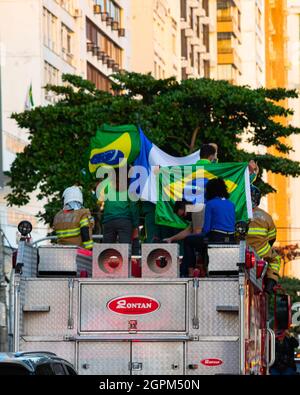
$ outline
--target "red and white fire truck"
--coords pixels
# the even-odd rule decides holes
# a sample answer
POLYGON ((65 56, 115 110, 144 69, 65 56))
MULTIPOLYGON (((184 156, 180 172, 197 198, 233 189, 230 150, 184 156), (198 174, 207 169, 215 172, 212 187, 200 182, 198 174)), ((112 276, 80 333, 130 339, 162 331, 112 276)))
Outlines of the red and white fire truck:
MULTIPOLYGON (((202 278, 179 278, 179 257, 177 244, 145 244, 141 246, 141 257, 130 256, 130 246, 121 244, 107 245, 96 242, 91 256, 75 246, 62 246, 51 244, 45 239, 41 242, 29 243, 23 226, 23 237, 19 244, 14 274, 11 299, 13 351, 46 351, 53 352, 72 363, 80 374, 105 375, 215 375, 223 374, 238 375, 266 375, 275 358, 275 332, 268 327, 268 296, 264 291, 264 278, 267 266, 265 262, 256 258, 255 254, 247 249, 243 240, 236 244, 208 245, 209 263, 208 277, 202 278)), ((275 324, 288 327, 290 319, 289 297, 280 293, 275 300, 275 324)))

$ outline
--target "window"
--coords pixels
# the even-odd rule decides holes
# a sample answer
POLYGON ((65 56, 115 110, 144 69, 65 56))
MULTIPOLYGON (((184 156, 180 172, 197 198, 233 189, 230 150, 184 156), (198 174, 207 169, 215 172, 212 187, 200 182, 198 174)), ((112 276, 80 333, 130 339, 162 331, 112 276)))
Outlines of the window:
POLYGON ((59 84, 59 70, 53 66, 49 63, 45 61, 44 64, 44 81, 45 85, 47 84, 51 84, 55 85, 59 84))
POLYGON ((209 25, 205 25, 207 24, 203 25, 203 43, 206 48, 206 52, 209 52, 210 48, 209 37, 209 25))
POLYGON ((73 32, 67 27, 63 24, 61 26, 61 45, 62 55, 63 59, 70 63, 72 62, 73 55, 72 52, 72 38, 73 32))
POLYGON ((181 0, 181 18, 185 19, 186 21, 187 17, 187 1, 185 0, 181 0))
POLYGON ((58 48, 58 21, 56 16, 55 16, 49 11, 44 7, 43 10, 43 41, 45 46, 52 50, 52 51, 57 52, 58 48))
POLYGON ((205 11, 206 12, 206 16, 209 16, 209 0, 202 0, 202 7, 205 11))
POLYGON ((69 375, 77 375, 76 371, 70 366, 65 364, 64 366, 67 371, 69 375))
POLYGON ((37 365, 36 371, 36 375, 54 375, 54 374, 50 365, 51 364, 42 364, 38 366, 37 365))
POLYGON ((1 363, 0 366, 0 375, 3 376, 9 376, 24 375, 28 375, 30 374, 29 370, 28 370, 20 364, 6 363, 1 363))
POLYGON ((107 91, 107 92, 111 91, 111 83, 109 79, 97 69, 88 62, 87 63, 87 79, 95 84, 96 88, 103 91, 107 91))
POLYGON ((210 78, 210 61, 208 60, 204 60, 203 64, 204 66, 204 77, 206 78, 210 78))
POLYGON ((73 7, 74 7, 73 0, 56 0, 57 3, 68 12, 71 13, 72 13, 73 7))
POLYGON ((187 57, 188 50, 187 45, 187 37, 185 35, 185 30, 182 29, 181 32, 181 56, 186 59, 187 57))
POLYGON ((55 375, 66 375, 66 373, 64 367, 61 363, 53 363, 52 366, 53 370, 55 375))
MULTIPOLYGON (((60 73, 58 69, 53 66, 49 63, 45 61, 44 64, 44 85, 50 84, 51 85, 58 85, 60 81, 60 73)), ((45 91, 45 99, 49 102, 50 102, 54 103, 57 99, 55 95, 49 92, 45 91)))
POLYGON ((101 51, 103 56, 105 55, 112 59, 117 65, 122 66, 122 49, 115 43, 105 34, 92 22, 88 18, 86 21, 86 29, 87 39, 97 51, 101 51))
POLYGON ((113 18, 113 20, 119 22, 119 27, 121 23, 121 9, 114 1, 110 0, 94 0, 95 4, 100 5, 101 9, 101 12, 106 12, 110 15, 109 16, 113 18))
POLYGON ((195 64, 194 57, 194 45, 191 45, 190 58, 191 66, 194 67, 194 62, 195 64))

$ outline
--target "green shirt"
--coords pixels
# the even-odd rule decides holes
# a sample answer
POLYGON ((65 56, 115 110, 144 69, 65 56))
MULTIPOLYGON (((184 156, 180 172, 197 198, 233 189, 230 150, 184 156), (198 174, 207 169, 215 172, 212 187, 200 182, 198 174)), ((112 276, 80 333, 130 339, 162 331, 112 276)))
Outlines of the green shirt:
POLYGON ((134 202, 129 199, 128 192, 127 190, 121 191, 117 191, 112 188, 110 190, 111 193, 105 201, 104 204, 103 220, 101 221, 104 223, 121 218, 124 219, 128 219, 131 221, 134 228, 138 227, 139 223, 139 213, 138 202, 134 202))
POLYGON ((212 162, 210 160, 206 159, 201 159, 197 161, 196 164, 197 166, 201 166, 207 164, 212 164, 212 162))

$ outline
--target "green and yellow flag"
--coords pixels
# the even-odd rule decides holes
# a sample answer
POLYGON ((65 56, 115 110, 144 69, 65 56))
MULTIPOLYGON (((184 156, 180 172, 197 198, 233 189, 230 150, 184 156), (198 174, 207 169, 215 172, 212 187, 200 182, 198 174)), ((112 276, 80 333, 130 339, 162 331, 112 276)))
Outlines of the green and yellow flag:
POLYGON ((97 169, 102 166, 119 167, 126 163, 131 164, 136 158, 140 151, 140 140, 139 131, 137 127, 133 125, 112 126, 104 123, 97 131, 95 137, 91 138, 91 143, 89 149, 89 160, 88 167, 89 171, 92 175, 96 173, 97 169))
POLYGON ((223 178, 227 186, 231 201, 235 204, 236 214, 236 221, 246 221, 252 217, 252 210, 250 190, 250 180, 249 176, 248 163, 222 163, 218 164, 212 164, 185 166, 181 166, 161 168, 157 178, 158 184, 157 189, 158 195, 158 199, 156 207, 156 224, 182 229, 186 228, 187 223, 179 217, 173 212, 174 202, 180 200, 185 199, 194 203, 204 201, 204 192, 206 184, 210 179, 221 177, 223 178))

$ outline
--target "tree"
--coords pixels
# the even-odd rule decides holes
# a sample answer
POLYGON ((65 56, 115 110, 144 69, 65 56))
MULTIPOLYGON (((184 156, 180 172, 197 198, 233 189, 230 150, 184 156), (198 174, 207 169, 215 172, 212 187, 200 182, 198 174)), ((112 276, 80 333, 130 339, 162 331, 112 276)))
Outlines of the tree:
MULTIPOLYGON (((56 95, 58 100, 55 105, 41 107, 19 114, 12 115, 20 127, 28 129, 29 137, 29 144, 22 153, 18 153, 9 173, 11 191, 7 197, 8 204, 20 206, 29 202, 31 192, 39 188, 39 199, 46 197, 48 202, 40 216, 49 224, 60 205, 60 195, 66 186, 80 182, 84 187, 86 201, 91 208, 94 203, 89 192, 93 187, 93 182, 82 176, 81 170, 85 164, 85 153, 91 138, 102 123, 118 124, 133 123, 139 125, 154 143, 173 155, 184 155, 198 148, 202 143, 217 142, 220 148, 219 156, 222 161, 246 161, 254 157, 258 162, 261 169, 295 177, 300 176, 300 163, 281 157, 276 157, 269 154, 256 156, 241 149, 239 145, 244 135, 253 146, 275 147, 279 153, 287 154, 292 150, 282 139, 294 133, 299 134, 300 129, 290 126, 283 126, 277 121, 278 117, 287 118, 293 112, 279 104, 284 99, 297 97, 296 90, 274 89, 259 89, 253 90, 247 87, 234 86, 224 81, 216 81, 208 79, 191 79, 179 83, 173 78, 158 81, 151 76, 125 72, 113 76, 113 94, 97 90, 92 83, 74 75, 63 75, 64 86, 47 86, 46 89, 56 95)), ((258 185, 262 186, 265 193, 275 191, 272 187, 258 179, 258 185)))

